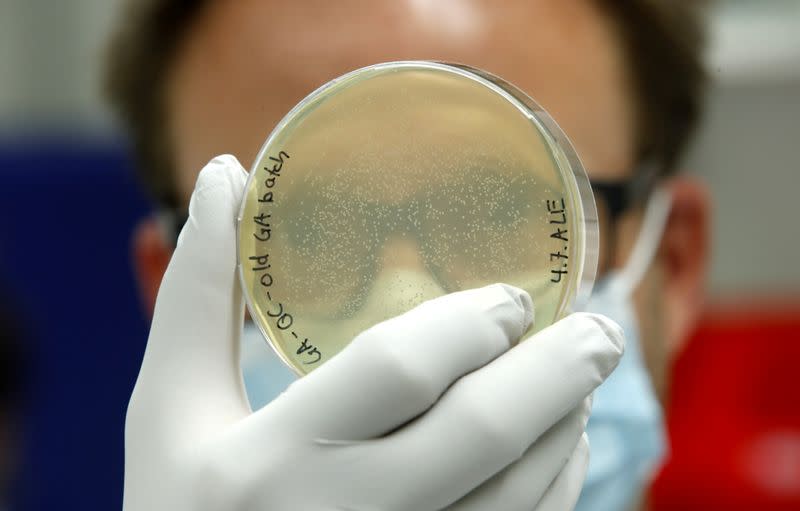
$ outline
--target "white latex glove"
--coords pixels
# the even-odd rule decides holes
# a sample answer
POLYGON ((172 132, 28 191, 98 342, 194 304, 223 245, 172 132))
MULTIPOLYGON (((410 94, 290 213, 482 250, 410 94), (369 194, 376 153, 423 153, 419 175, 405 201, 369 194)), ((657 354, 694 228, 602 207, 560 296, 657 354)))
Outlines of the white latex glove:
POLYGON ((532 319, 531 299, 524 291, 503 284, 447 295, 367 330, 337 356, 293 385, 272 403, 253 414, 248 405, 239 368, 239 340, 243 318, 243 299, 236 274, 235 217, 247 174, 232 156, 215 158, 200 174, 189 208, 190 215, 161 286, 146 352, 127 415, 124 507, 128 511, 205 511, 402 510, 421 511, 447 509, 556 511, 572 509, 581 487, 589 453, 583 431, 589 410, 588 396, 615 367, 623 349, 620 328, 602 316, 574 314, 511 349, 532 319))

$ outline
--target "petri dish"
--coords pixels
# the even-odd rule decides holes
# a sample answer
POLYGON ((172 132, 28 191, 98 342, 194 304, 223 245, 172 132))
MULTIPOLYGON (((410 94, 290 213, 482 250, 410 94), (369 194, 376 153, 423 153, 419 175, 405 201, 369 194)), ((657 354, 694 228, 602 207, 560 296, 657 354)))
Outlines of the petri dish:
POLYGON ((487 72, 463 65, 428 61, 405 61, 377 64, 348 73, 317 89, 287 114, 269 135, 250 171, 238 220, 238 267, 249 313, 277 354, 299 375, 307 374, 344 349, 361 331, 440 295, 499 282, 515 285, 532 294, 536 317, 526 337, 562 318, 589 297, 597 266, 597 214, 587 175, 565 134, 541 107, 517 88, 487 72))

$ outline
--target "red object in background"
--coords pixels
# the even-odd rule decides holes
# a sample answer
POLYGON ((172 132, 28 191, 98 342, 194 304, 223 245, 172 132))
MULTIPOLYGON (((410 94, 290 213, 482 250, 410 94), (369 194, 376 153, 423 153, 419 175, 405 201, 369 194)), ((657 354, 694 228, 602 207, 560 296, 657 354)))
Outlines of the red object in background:
POLYGON ((776 306, 760 300, 756 306, 734 305, 717 307, 707 314, 674 368, 672 392, 667 412, 671 452, 652 488, 650 498, 652 511, 711 511, 715 510, 800 511, 800 299, 791 302, 771 300, 776 306))

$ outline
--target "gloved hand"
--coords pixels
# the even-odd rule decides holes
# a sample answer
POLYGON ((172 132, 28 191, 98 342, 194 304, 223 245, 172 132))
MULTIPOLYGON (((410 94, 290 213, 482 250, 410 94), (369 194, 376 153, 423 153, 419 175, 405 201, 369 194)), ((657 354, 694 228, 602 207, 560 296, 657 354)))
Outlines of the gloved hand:
POLYGON ((616 366, 622 351, 622 333, 614 323, 598 315, 574 314, 514 347, 532 319, 532 303, 525 291, 501 284, 440 297, 364 332, 336 357, 290 386, 279 398, 253 414, 246 398, 239 367, 239 340, 243 317, 243 299, 236 274, 235 217, 247 175, 231 155, 214 159, 200 174, 189 208, 190 215, 161 286, 146 352, 127 415, 124 507, 127 511, 348 510, 569 510, 577 500, 587 464, 588 448, 583 432, 589 409, 588 396, 616 366))

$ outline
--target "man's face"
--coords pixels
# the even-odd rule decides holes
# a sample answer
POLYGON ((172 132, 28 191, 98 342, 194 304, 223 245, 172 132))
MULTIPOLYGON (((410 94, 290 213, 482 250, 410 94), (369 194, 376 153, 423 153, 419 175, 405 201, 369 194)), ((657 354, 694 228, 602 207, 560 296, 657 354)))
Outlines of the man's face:
MULTIPOLYGON (((237 2, 211 1, 179 49, 167 89, 167 115, 178 173, 178 188, 186 204, 200 169, 216 154, 232 153, 248 168, 272 128, 299 100, 330 79, 362 66, 393 60, 432 59, 465 63, 497 74, 529 94, 551 114, 569 136, 592 179, 612 180, 625 178, 633 172, 634 110, 625 61, 614 28, 590 0, 565 0, 558 2, 519 0, 496 2, 489 0, 411 0, 380 2, 307 0, 300 2, 264 2, 260 0, 241 0, 237 2)), ((670 308, 660 296, 664 275, 657 262, 635 295, 645 346, 645 359, 659 387, 664 375, 666 337, 684 334, 665 327, 670 308)), ((628 212, 616 227, 613 247, 601 247, 602 267, 620 267, 624 262, 637 234, 639 211, 628 212)))
POLYGON ((320 85, 341 74, 366 65, 393 60, 432 59, 466 63, 501 76, 528 93, 551 113, 570 137, 592 177, 617 178, 631 172, 633 114, 624 74, 625 66, 610 25, 589 0, 567 0, 560 2, 517 0, 502 2, 482 0, 363 2, 352 0, 332 3, 319 0, 296 2, 266 2, 255 0, 232 2, 212 1, 181 49, 168 87, 168 104, 181 192, 187 200, 199 170, 214 154, 233 153, 248 167, 271 129, 295 104, 320 85))

